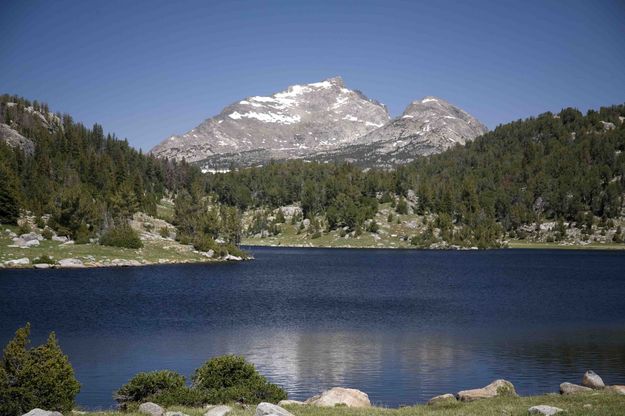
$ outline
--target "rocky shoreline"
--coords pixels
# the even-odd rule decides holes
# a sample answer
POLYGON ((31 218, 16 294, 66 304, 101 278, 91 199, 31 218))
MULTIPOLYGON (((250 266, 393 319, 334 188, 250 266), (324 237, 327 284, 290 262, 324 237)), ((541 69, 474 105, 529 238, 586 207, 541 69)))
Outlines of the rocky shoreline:
MULTIPOLYGON (((253 409, 248 405, 244 404, 220 405, 208 405, 201 409, 195 409, 194 413, 200 411, 203 416, 225 416, 229 414, 233 415, 239 410, 254 410, 254 416, 295 416, 292 412, 299 413, 297 408, 348 408, 369 410, 382 409, 373 405, 366 393, 356 389, 341 387, 333 387, 304 401, 290 400, 282 400, 276 404, 261 402, 253 409)), ((584 374, 580 386, 566 381, 560 385, 559 394, 553 393, 541 397, 546 397, 545 403, 533 405, 527 408, 526 414, 535 415, 552 416, 560 413, 567 414, 566 410, 548 403, 548 397, 569 396, 592 397, 592 395, 604 392, 620 397, 625 395, 625 385, 606 385, 600 376, 590 369, 584 374)), ((511 382, 502 379, 498 379, 484 387, 443 394, 431 398, 424 407, 434 409, 455 409, 463 403, 482 402, 487 404, 489 399, 502 398, 520 398, 511 382)), ((149 416, 190 416, 180 411, 168 410, 158 404, 151 402, 145 402, 138 405, 137 413, 149 416)), ((63 416, 58 412, 34 409, 22 416, 63 416)), ((593 407, 592 403, 582 404, 585 413, 591 414, 593 407)), ((89 412, 73 411, 74 414, 88 414, 89 412)), ((623 406, 625 415, 625 400, 623 406)), ((100 412, 95 412, 99 414, 107 414, 100 412)))

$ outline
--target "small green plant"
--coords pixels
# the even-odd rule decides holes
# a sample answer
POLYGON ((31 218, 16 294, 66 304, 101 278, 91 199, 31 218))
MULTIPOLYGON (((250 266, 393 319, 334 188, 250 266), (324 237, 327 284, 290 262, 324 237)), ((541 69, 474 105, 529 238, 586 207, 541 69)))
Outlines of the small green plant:
POLYGON ((46 227, 41 233, 43 237, 47 240, 51 240, 54 235, 53 231, 50 228, 46 227))
POLYGON ((160 236, 164 238, 169 238, 170 236, 170 231, 169 227, 161 227, 159 231, 160 236))
POLYGON ((18 235, 26 234, 31 232, 32 230, 32 229, 29 223, 25 221, 21 223, 18 228, 18 235))
POLYGON ((217 243, 213 239, 213 238, 205 234, 201 234, 196 236, 193 240, 193 246, 196 250, 206 252, 210 250, 217 252, 218 250, 217 243))
POLYGON ((142 248, 143 244, 140 239, 138 234, 129 225, 126 224, 108 228, 100 238, 100 244, 108 246, 127 248, 134 249, 142 248))
POLYGON ((53 259, 46 255, 43 255, 33 260, 33 264, 44 264, 42 263, 49 264, 55 264, 55 262, 53 259))

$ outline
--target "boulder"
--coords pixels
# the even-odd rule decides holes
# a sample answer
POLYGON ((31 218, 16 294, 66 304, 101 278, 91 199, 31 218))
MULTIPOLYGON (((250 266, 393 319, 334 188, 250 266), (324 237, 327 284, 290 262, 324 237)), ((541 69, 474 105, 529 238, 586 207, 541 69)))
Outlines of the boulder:
POLYGON ((337 405, 345 405, 348 407, 360 408, 371 407, 371 403, 367 394, 356 389, 338 387, 334 387, 308 399, 304 402, 307 404, 323 407, 333 407, 337 405))
POLYGON ((261 402, 256 406, 255 416, 264 416, 268 415, 285 416, 295 416, 280 406, 265 402, 261 402))
POLYGON ((224 405, 216 405, 218 406, 213 406, 209 408, 207 412, 204 413, 204 416, 224 416, 232 411, 232 408, 228 406, 224 405))
POLYGON ((145 414, 152 416, 164 416, 165 412, 165 411, 162 407, 157 404, 151 402, 147 402, 141 404, 138 409, 139 414, 140 413, 145 414))
POLYGON ((37 408, 36 408, 23 415, 24 416, 63 416, 60 412, 54 411, 48 411, 37 408))
POLYGON ((622 395, 625 395, 625 385, 612 385, 614 386, 610 386, 606 387, 607 392, 608 391, 622 395))
POLYGON ((52 240, 57 242, 64 243, 70 240, 69 239, 69 238, 65 236, 61 236, 55 235, 52 238, 52 240))
POLYGON ((444 394, 433 397, 426 403, 429 405, 441 405, 455 403, 457 402, 456 397, 452 394, 447 393, 449 394, 444 394))
POLYGON ((74 258, 65 258, 67 259, 62 259, 58 261, 58 265, 61 267, 66 268, 80 268, 84 267, 84 265, 82 261, 78 259, 74 258))
POLYGON ((186 414, 181 412, 175 411, 167 411, 166 413, 165 411, 165 416, 189 416, 186 414))
POLYGON ((277 404, 280 406, 302 405, 303 405, 307 404, 303 402, 304 401, 292 400, 282 400, 277 404))
POLYGON ((47 263, 37 263, 32 266, 36 269, 47 269, 51 267, 51 265, 47 263))
POLYGON ((576 394, 578 393, 589 392, 593 390, 591 388, 578 385, 571 383, 565 382, 560 385, 560 394, 565 395, 576 394))
MULTIPOLYGON (((21 266, 28 265, 30 264, 30 260, 27 258, 22 258, 18 259, 10 260, 4 262, 4 265, 11 267, 21 266)), ((33 409, 36 410, 38 409, 33 409)))
POLYGON ((462 391, 457 394, 459 400, 468 402, 481 399, 497 397, 498 396, 517 396, 515 389, 512 383, 503 379, 499 379, 482 388, 462 391))
POLYGON ((123 267, 140 266, 141 264, 138 260, 115 259, 111 260, 111 266, 123 267))
POLYGON ((556 407, 545 405, 536 405, 538 406, 533 406, 528 409, 528 413, 534 415, 538 415, 551 416, 563 411, 564 410, 556 407))
POLYGON ((20 238, 26 241, 33 241, 31 240, 43 241, 44 239, 44 237, 42 235, 35 232, 29 232, 31 233, 27 233, 20 235, 20 238))
POLYGON ((594 389, 602 389, 606 387, 601 377, 593 371, 589 370, 583 375, 582 385, 594 389))
POLYGON ((223 259, 227 261, 242 261, 242 258, 240 257, 229 254, 227 254, 223 259))

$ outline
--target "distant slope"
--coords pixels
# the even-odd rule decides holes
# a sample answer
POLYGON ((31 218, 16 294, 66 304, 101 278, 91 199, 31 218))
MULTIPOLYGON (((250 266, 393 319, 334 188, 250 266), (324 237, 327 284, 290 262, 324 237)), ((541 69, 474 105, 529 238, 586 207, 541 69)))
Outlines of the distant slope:
POLYGON ((348 161, 366 167, 382 167, 387 168, 410 162, 418 156, 439 153, 456 145, 463 145, 467 142, 487 132, 487 128, 475 118, 464 111, 454 106, 442 99, 430 96, 411 103, 401 115, 383 126, 358 139, 354 144, 331 151, 321 152, 310 159, 321 161, 348 161))

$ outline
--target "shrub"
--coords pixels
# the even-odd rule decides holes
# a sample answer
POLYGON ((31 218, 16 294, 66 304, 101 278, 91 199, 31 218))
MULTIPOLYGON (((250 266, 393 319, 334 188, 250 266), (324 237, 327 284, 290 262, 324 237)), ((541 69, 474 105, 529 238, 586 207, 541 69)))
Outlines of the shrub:
POLYGON ((80 385, 76 379, 71 365, 59 346, 54 333, 50 334, 46 343, 35 348, 28 349, 30 330, 28 323, 25 327, 17 330, 15 336, 5 347, 2 360, 0 364, 0 414, 8 416, 19 415, 27 412, 36 407, 54 411, 67 412, 73 408, 74 400, 80 389, 80 385))
POLYGON ((143 245, 137 233, 128 225, 127 224, 109 228, 100 238, 100 244, 103 245, 133 249, 137 249, 143 247, 143 245))
POLYGON ((21 224, 19 225, 17 233, 19 235, 31 233, 32 229, 29 223, 25 221, 21 224))
POLYGON ((201 234, 196 236, 193 240, 193 246, 196 250, 206 252, 210 250, 216 252, 218 251, 216 242, 213 239, 213 238, 205 234, 201 234))
POLYGON ((207 403, 211 403, 210 398, 207 391, 201 389, 197 389, 186 386, 182 386, 182 387, 164 390, 149 396, 146 400, 153 402, 165 407, 177 406, 196 407, 200 407, 207 403))
POLYGON ((56 263, 53 259, 46 255, 43 255, 33 260, 33 264, 44 264, 42 263, 50 264, 54 264, 56 263))
POLYGON ((266 378, 259 374, 251 363, 246 362, 243 357, 231 355, 216 357, 208 361, 195 371, 192 379, 194 388, 203 389, 208 392, 208 399, 210 403, 226 403, 234 401, 255 404, 264 401, 275 403, 286 398, 286 392, 278 386, 268 382, 266 378))
POLYGON ((150 397, 168 392, 177 391, 185 387, 185 377, 171 370, 159 370, 161 371, 146 372, 140 373, 136 375, 116 392, 114 396, 116 401, 122 405, 122 406, 130 402, 141 402, 150 397))
POLYGON ((170 231, 168 227, 161 227, 159 231, 161 237, 165 238, 169 238, 170 236, 170 231))
POLYGON ((47 240, 51 240, 54 235, 53 231, 49 228, 47 227, 42 231, 41 235, 47 240))

